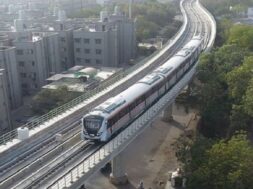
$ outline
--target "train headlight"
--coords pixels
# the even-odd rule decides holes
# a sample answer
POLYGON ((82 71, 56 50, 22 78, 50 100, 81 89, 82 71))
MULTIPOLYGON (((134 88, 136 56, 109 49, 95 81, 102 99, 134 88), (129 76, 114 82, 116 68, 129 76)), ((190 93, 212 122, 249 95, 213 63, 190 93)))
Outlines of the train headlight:
POLYGON ((98 132, 97 135, 97 136, 101 136, 102 134, 102 132, 98 132))

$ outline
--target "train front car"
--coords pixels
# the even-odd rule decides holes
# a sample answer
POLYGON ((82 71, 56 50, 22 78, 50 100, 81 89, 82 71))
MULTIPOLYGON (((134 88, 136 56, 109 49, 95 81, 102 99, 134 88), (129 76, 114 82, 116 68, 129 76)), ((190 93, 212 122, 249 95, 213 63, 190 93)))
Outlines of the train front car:
POLYGON ((97 111, 95 111, 85 115, 82 119, 82 132, 81 136, 83 140, 90 140, 101 141, 105 141, 107 140, 107 136, 104 135, 107 134, 103 131, 106 130, 106 120, 102 113, 97 111))

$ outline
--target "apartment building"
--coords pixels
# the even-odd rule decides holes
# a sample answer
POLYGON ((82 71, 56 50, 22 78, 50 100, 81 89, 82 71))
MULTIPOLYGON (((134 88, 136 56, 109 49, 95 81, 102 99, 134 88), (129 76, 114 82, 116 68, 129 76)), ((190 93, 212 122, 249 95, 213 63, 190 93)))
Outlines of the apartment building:
POLYGON ((93 31, 84 29, 81 29, 74 31, 74 46, 75 64, 78 65, 90 66, 99 67, 103 66, 106 67, 117 67, 119 60, 118 54, 117 37, 117 31, 115 30, 99 31, 93 31))
POLYGON ((18 72, 16 57, 16 49, 15 47, 11 47, 4 46, 0 47, 0 69, 4 69, 7 82, 7 88, 9 95, 9 99, 11 107, 11 109, 14 109, 22 105, 22 96, 20 84, 20 80, 18 72))
POLYGON ((46 78, 49 76, 49 69, 47 65, 45 54, 45 49, 44 45, 43 40, 41 37, 37 36, 28 36, 28 38, 17 38, 14 42, 13 40, 13 44, 16 48, 16 54, 21 84, 21 87, 23 95, 27 95, 31 93, 33 93, 39 90, 45 83, 46 78))
POLYGON ((78 65, 92 66, 99 67, 97 66, 114 67, 123 67, 128 64, 131 59, 135 57, 136 48, 135 27, 135 23, 130 19, 121 13, 118 7, 116 7, 114 13, 110 16, 106 11, 101 12, 100 21, 95 23, 91 24, 85 28, 75 30, 73 34, 74 38, 74 50, 75 64, 78 65))

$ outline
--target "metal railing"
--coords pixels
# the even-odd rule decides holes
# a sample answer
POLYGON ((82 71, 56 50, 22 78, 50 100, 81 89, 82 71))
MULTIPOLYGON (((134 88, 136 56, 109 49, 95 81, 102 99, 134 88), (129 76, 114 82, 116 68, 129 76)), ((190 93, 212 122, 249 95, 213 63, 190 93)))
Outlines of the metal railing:
MULTIPOLYGON (((93 96, 103 91, 109 87, 125 77, 134 71, 135 71, 145 65, 149 60, 154 59, 157 55, 157 58, 164 53, 174 45, 178 39, 180 39, 185 31, 187 27, 188 21, 185 10, 183 6, 183 1, 181 1, 180 5, 181 11, 184 17, 184 22, 180 29, 165 45, 163 49, 158 50, 154 53, 141 61, 137 64, 124 71, 121 71, 110 78, 106 81, 104 82, 94 89, 86 92, 82 95, 61 106, 56 108, 41 116, 29 122, 22 126, 20 127, 26 127, 30 129, 28 130, 31 130, 35 128, 64 113, 68 110, 78 105, 93 96)), ((0 136, 0 145, 4 145, 8 142, 12 141, 12 140, 17 138, 17 129, 16 129, 0 136)))

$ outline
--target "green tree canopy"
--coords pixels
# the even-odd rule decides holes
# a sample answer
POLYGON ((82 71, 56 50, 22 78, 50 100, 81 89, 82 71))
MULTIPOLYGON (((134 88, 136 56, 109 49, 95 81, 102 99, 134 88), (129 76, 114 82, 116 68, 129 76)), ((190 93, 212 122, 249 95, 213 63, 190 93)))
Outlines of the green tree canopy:
POLYGON ((243 48, 247 48, 251 50, 253 50, 253 28, 252 26, 244 25, 234 25, 230 30, 229 34, 228 43, 232 43, 237 45, 238 46, 243 48))
POLYGON ((253 5, 253 1, 251 0, 201 0, 201 1, 211 12, 217 16, 221 16, 232 17, 230 16, 236 17, 234 16, 238 17, 242 16, 241 12, 242 13, 246 12, 247 7, 253 5))
POLYGON ((245 112, 250 116, 253 117, 253 76, 252 79, 251 79, 246 91, 245 96, 243 98, 243 103, 245 112))
POLYGON ((57 107, 66 103, 80 95, 82 93, 71 92, 67 90, 69 89, 65 86, 62 86, 55 90, 45 89, 41 90, 33 99, 31 105, 32 110, 34 113, 42 115, 57 107))
POLYGON ((247 57, 242 65, 237 67, 227 74, 227 80, 229 88, 229 91, 231 96, 235 101, 240 102, 246 91, 250 81, 253 76, 253 57, 251 56, 249 57, 247 57))
MULTIPOLYGON (((137 20, 136 24, 137 30, 137 41, 141 41, 145 39, 152 38, 156 37, 163 28, 166 27, 166 34, 162 37, 167 37, 167 33, 171 32, 175 33, 175 31, 181 26, 177 23, 179 22, 174 23, 174 18, 177 13, 178 5, 177 3, 177 5, 170 3, 161 3, 156 0, 151 0, 153 1, 146 1, 143 3, 138 3, 134 4, 132 9, 133 11, 133 17, 137 20), (168 25, 173 27, 167 27, 168 25)), ((128 10, 128 5, 122 5, 123 9, 126 13, 128 10)), ((171 34, 169 34, 169 37, 171 37, 171 34)))
MULTIPOLYGON (((222 137, 226 136, 229 131, 229 129, 231 118, 231 114, 233 103, 229 94, 230 89, 235 88, 235 86, 230 86, 227 80, 228 77, 232 83, 236 86, 236 82, 233 82, 232 76, 231 72, 238 67, 243 64, 245 56, 248 55, 248 51, 233 44, 234 45, 225 45, 219 48, 208 54, 204 54, 200 59, 200 63, 197 70, 197 77, 201 83, 200 89, 198 91, 198 98, 201 117, 202 117, 201 122, 202 123, 200 129, 203 134, 208 137, 222 137), (230 75, 229 77, 226 75, 230 75)), ((235 117, 239 118, 239 115, 234 115, 233 120, 235 121, 235 117)), ((235 113, 240 113, 236 111, 235 113)))
POLYGON ((98 18, 100 14, 100 11, 102 11, 102 7, 99 5, 97 5, 91 8, 85 8, 80 11, 72 13, 73 14, 67 15, 71 18, 98 18))
MULTIPOLYGON (((207 150, 201 161, 198 160, 199 166, 193 172, 190 176, 188 186, 187 188, 192 189, 252 189, 253 167, 253 150, 252 146, 248 140, 246 139, 246 135, 239 134, 234 136, 228 141, 222 140, 213 145, 211 149, 207 150)), ((193 158, 193 163, 195 160, 194 155, 193 158)), ((198 155, 197 158, 201 158, 198 155)))

